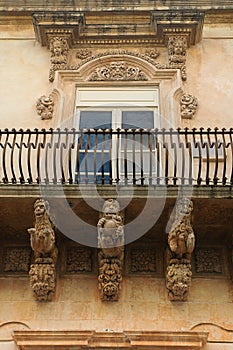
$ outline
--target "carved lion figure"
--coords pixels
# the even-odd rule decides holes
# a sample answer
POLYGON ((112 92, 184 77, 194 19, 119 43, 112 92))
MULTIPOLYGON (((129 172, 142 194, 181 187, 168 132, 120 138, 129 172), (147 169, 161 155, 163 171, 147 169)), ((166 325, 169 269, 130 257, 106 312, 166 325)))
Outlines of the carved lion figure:
POLYGON ((195 244, 195 239, 194 232, 191 225, 191 213, 193 209, 193 205, 192 201, 186 198, 178 200, 176 211, 175 219, 170 231, 168 235, 168 243, 173 257, 177 259, 186 259, 190 261, 192 252, 194 248, 195 244))
POLYGON ((35 222, 35 228, 29 228, 28 231, 30 235, 30 240, 31 246, 34 252, 36 262, 41 258, 48 258, 52 259, 54 263, 56 263, 57 257, 57 249, 55 245, 55 234, 48 216, 49 204, 42 199, 40 199, 35 202, 34 206, 35 222))

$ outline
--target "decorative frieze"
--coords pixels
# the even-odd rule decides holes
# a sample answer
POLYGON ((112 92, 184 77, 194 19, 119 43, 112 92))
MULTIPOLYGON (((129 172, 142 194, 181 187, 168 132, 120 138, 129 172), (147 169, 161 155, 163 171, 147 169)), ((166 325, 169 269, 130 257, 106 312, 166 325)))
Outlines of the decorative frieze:
POLYGON ((3 262, 3 272, 7 272, 28 273, 30 268, 31 258, 31 249, 28 247, 6 247, 5 250, 3 262))
POLYGON ((114 301, 118 300, 121 286, 122 274, 122 269, 124 257, 124 235, 123 220, 120 214, 120 207, 118 202, 112 198, 105 201, 103 207, 102 216, 99 220, 97 225, 98 229, 98 243, 99 251, 98 256, 99 270, 99 274, 98 278, 101 300, 106 301, 114 301))
POLYGON ((66 258, 66 273, 71 273, 92 272, 92 254, 91 250, 86 247, 71 247, 67 249, 66 258))
POLYGON ((182 80, 186 80, 187 79, 186 72, 186 59, 187 41, 187 37, 185 36, 180 36, 176 35, 178 36, 170 36, 168 39, 168 47, 169 63, 169 67, 171 68, 180 69, 181 73, 182 80))
POLYGON ((205 273, 218 274, 222 274, 223 272, 222 250, 218 248, 213 248, 207 247, 209 248, 198 248, 195 252, 195 267, 196 273, 205 273))
POLYGON ((37 112, 41 117, 42 120, 48 119, 52 119, 54 110, 54 100, 52 95, 50 95, 47 97, 44 95, 37 100, 36 106, 37 112))
POLYGON ((28 229, 30 236, 30 240, 31 246, 34 252, 35 259, 35 263, 31 267, 29 272, 31 285, 35 296, 38 301, 45 300, 50 300, 52 295, 55 290, 55 267, 57 259, 57 248, 55 244, 55 235, 52 224, 49 218, 49 206, 48 202, 42 199, 38 199, 34 205, 35 223, 35 227, 28 229))
POLYGON ((191 284, 191 278, 192 274, 191 267, 191 255, 194 249, 195 243, 195 237, 191 222, 191 213, 193 209, 193 202, 187 198, 182 198, 177 201, 175 216, 175 218, 168 235, 168 243, 169 247, 167 251, 167 264, 166 285, 169 292, 169 296, 170 300, 178 300, 183 301, 187 300, 188 291, 191 284))
POLYGON ((191 95, 186 93, 181 96, 180 101, 181 118, 184 119, 193 119, 194 116, 196 112, 198 105, 198 103, 197 98, 191 95))
POLYGON ((145 73, 138 67, 132 65, 128 65, 125 61, 113 61, 109 63, 95 69, 95 70, 91 75, 89 79, 91 81, 117 81, 121 80, 126 81, 143 81, 148 80, 148 79, 145 73))
POLYGON ((130 253, 130 272, 135 273, 147 273, 156 272, 156 253, 155 249, 147 248, 143 248, 145 249, 132 249, 130 253))

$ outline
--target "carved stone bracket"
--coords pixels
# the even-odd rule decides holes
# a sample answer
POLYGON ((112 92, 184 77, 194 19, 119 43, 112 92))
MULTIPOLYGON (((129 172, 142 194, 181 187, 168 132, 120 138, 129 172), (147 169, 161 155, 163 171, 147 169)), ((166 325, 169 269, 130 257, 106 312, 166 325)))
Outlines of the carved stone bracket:
POLYGON ((35 223, 35 227, 28 229, 30 236, 30 240, 31 246, 34 252, 35 259, 35 263, 31 265, 29 274, 31 286, 36 300, 41 301, 45 301, 50 300, 55 291, 55 269, 57 258, 57 248, 55 244, 55 234, 53 229, 52 224, 49 218, 49 204, 42 199, 38 199, 34 205, 35 223))
POLYGON ((168 46, 169 64, 169 68, 171 68, 180 69, 181 73, 182 80, 186 80, 187 79, 186 72, 186 57, 187 41, 187 37, 185 36, 170 36, 168 40, 168 46))
POLYGON ((47 97, 44 95, 37 100, 36 107, 38 115, 40 115, 42 120, 48 119, 52 119, 54 110, 54 100, 52 95, 50 95, 47 97))
POLYGON ((121 286, 122 274, 122 269, 124 257, 124 235, 123 220, 120 214, 120 207, 118 202, 113 199, 109 199, 104 202, 102 216, 99 220, 97 225, 98 229, 98 241, 99 251, 98 256, 99 270, 99 274, 98 278, 101 300, 106 301, 115 301, 119 299, 119 294, 121 286))
POLYGON ((181 96, 180 101, 181 118, 184 119, 193 119, 194 116, 196 112, 198 106, 198 102, 196 97, 186 93, 181 96))
POLYGON ((166 285, 169 292, 169 296, 170 300, 176 300, 183 301, 187 300, 188 293, 191 283, 191 278, 192 274, 191 267, 191 255, 194 249, 195 243, 195 237, 191 223, 191 213, 193 209, 193 202, 187 198, 180 198, 177 203, 174 221, 168 235, 168 243, 169 247, 167 251, 167 264, 166 285))
POLYGON ((55 75, 55 71, 58 70, 66 69, 67 65, 69 47, 68 46, 68 37, 64 36, 53 36, 49 38, 50 49, 51 55, 50 62, 51 60, 51 65, 49 73, 49 80, 51 83, 54 79, 55 75))

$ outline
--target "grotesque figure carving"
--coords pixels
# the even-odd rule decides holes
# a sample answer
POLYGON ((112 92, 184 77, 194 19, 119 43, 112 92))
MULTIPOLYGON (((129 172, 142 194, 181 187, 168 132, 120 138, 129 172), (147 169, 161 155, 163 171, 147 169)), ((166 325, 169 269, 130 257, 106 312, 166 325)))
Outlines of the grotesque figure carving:
POLYGON ((170 68, 180 69, 181 71, 181 76, 183 80, 187 80, 186 71, 186 65, 185 67, 186 59, 187 39, 185 36, 171 36, 168 41, 168 45, 169 63, 170 68))
POLYGON ((67 64, 68 54, 68 47, 67 38, 63 37, 53 37, 50 41, 51 62, 52 65, 51 65, 49 77, 49 81, 53 81, 54 80, 55 72, 56 70, 65 69, 67 64))
POLYGON ((55 266, 57 258, 57 249, 55 245, 55 234, 48 216, 49 204, 42 199, 40 199, 35 202, 34 206, 35 222, 35 228, 28 229, 30 237, 31 246, 34 252, 35 258, 35 263, 31 265, 29 273, 30 277, 30 282, 35 298, 39 301, 44 301, 51 300, 52 296, 55 291, 55 281, 56 273, 55 266))
POLYGON ((34 252, 35 258, 35 263, 40 258, 50 258, 55 264, 57 259, 57 249, 55 245, 55 234, 50 220, 48 214, 49 206, 48 202, 47 202, 42 199, 40 199, 35 202, 34 206, 35 222, 35 228, 28 229, 29 235, 30 233, 30 238, 31 246, 34 252))
POLYGON ((193 209, 193 203, 189 199, 185 198, 179 200, 177 204, 175 220, 168 235, 168 242, 170 249, 172 253, 172 257, 180 259, 186 259, 190 261, 192 252, 194 248, 195 244, 195 238, 193 230, 190 221, 191 217, 191 213, 193 209))
POLYGON ((186 198, 183 198, 178 201, 176 209, 175 218, 168 236, 168 242, 169 248, 167 252, 167 269, 166 284, 169 291, 169 296, 170 300, 178 300, 182 301, 186 300, 191 282, 191 278, 192 274, 191 269, 191 254, 193 251, 195 244, 195 238, 191 223, 191 213, 193 209, 193 205, 192 201, 186 198))
POLYGON ((119 297, 120 283, 122 279, 122 267, 124 256, 124 238, 123 221, 120 215, 120 210, 119 203, 113 199, 109 199, 105 201, 103 208, 103 213, 102 218, 100 218, 97 225, 98 229, 98 245, 100 249, 98 254, 99 266, 99 275, 98 280, 101 293, 101 299, 110 301, 117 300, 119 297))

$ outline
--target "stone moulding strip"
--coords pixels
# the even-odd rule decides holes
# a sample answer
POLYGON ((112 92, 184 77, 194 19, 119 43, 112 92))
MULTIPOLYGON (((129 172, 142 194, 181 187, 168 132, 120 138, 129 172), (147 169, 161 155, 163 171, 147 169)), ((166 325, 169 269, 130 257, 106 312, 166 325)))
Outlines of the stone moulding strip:
POLYGON ((106 330, 105 332, 85 331, 75 331, 61 330, 55 331, 43 330, 27 330, 23 331, 16 331, 12 334, 16 344, 20 350, 39 350, 51 350, 58 346, 62 346, 62 349, 90 349, 94 348, 99 349, 120 349, 131 349, 146 349, 151 350, 157 349, 176 350, 180 349, 195 350, 202 349, 207 342, 208 332, 174 332, 142 331, 144 332, 133 331, 115 332, 111 330, 106 330))

